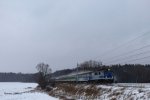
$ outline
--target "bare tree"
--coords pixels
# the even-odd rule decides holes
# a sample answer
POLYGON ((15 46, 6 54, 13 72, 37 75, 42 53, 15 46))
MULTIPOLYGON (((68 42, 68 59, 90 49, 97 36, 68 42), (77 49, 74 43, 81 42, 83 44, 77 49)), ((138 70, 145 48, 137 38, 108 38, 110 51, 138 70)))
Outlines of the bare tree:
POLYGON ((37 81, 39 85, 42 89, 46 88, 47 84, 48 84, 49 80, 50 77, 48 76, 50 76, 52 71, 51 68, 50 69, 48 64, 40 63, 36 66, 36 68, 38 71, 38 76, 37 81))

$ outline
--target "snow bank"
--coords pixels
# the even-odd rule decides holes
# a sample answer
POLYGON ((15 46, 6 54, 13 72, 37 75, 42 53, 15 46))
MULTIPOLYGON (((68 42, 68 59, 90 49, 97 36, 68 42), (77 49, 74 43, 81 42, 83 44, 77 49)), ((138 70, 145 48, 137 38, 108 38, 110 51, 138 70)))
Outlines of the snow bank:
POLYGON ((4 83, 0 83, 0 100, 58 100, 58 99, 51 97, 48 95, 44 93, 40 93, 33 91, 35 92, 32 92, 37 85, 36 83, 15 83, 17 82, 11 83, 13 82, 9 83, 3 82, 4 83))
POLYGON ((119 84, 101 85, 94 85, 78 84, 79 85, 71 84, 73 85, 67 84, 60 84, 53 90, 53 94, 61 96, 66 96, 66 98, 81 99, 79 100, 85 99, 83 100, 87 99, 92 100, 90 99, 103 100, 150 100, 150 84, 129 84, 125 83, 123 84, 119 84))

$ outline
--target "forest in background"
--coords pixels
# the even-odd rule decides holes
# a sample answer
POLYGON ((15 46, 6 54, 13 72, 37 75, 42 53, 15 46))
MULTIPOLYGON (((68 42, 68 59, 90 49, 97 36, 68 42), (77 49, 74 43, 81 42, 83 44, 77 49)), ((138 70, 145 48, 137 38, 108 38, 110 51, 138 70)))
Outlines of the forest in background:
POLYGON ((0 82, 36 82, 36 74, 27 74, 19 73, 15 73, 9 72, 11 73, 0 73, 0 82))
MULTIPOLYGON (((108 66, 104 65, 100 62, 89 60, 91 61, 86 61, 80 64, 77 64, 78 67, 70 69, 65 69, 57 71, 53 73, 52 72, 52 77, 56 77, 69 74, 74 72, 81 71, 94 71, 104 69, 109 69, 113 72, 115 79, 114 83, 115 82, 122 83, 150 83, 150 65, 133 64, 117 65, 108 66)), ((16 73, 0 73, 0 82, 37 82, 37 73, 30 74, 16 73)))
POLYGON ((77 64, 78 67, 73 69, 66 69, 54 72, 53 75, 53 77, 57 77, 63 75, 69 74, 73 72, 82 71, 93 71, 100 70, 105 68, 110 69, 113 73, 115 78, 115 82, 122 83, 150 83, 150 65, 146 64, 148 65, 134 64, 127 64, 123 65, 117 64, 119 65, 114 65, 110 66, 102 65, 102 62, 100 62, 89 60, 91 61, 87 61, 80 64, 77 64))

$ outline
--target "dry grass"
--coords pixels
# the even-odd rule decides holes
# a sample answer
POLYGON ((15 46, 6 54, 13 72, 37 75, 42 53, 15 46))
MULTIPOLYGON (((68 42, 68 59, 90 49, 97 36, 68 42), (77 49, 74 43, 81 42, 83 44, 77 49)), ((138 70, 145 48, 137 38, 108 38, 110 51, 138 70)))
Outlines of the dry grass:
POLYGON ((86 96, 97 96, 99 94, 100 90, 98 89, 97 88, 95 85, 91 85, 91 86, 85 89, 86 96))
POLYGON ((114 97, 109 100, 117 100, 116 97, 114 97))
POLYGON ((150 98, 150 92, 146 94, 149 95, 146 97, 150 98))
POLYGON ((122 92, 121 91, 118 91, 114 92, 107 97, 111 97, 115 96, 116 97, 122 94, 122 92))
POLYGON ((69 95, 73 96, 74 95, 81 96, 85 95, 87 97, 95 97, 99 95, 100 91, 101 88, 98 89, 95 85, 90 85, 85 88, 84 85, 79 84, 81 85, 69 84, 58 84, 56 85, 57 89, 56 87, 55 91, 52 92, 61 91, 64 93, 66 94, 64 95, 68 95, 69 97, 69 95))
POLYGON ((141 89, 137 90, 139 91, 139 93, 145 92, 141 89))

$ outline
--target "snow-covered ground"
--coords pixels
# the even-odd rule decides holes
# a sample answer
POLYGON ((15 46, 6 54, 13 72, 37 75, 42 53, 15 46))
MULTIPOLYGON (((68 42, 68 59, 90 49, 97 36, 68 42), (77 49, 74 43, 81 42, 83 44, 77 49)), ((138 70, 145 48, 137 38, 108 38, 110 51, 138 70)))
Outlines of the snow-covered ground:
POLYGON ((96 85, 90 84, 92 85, 86 84, 77 84, 79 85, 71 84, 73 85, 65 84, 59 84, 53 91, 53 93, 58 95, 65 96, 68 98, 72 98, 81 100, 85 100, 87 99, 92 100, 90 99, 99 100, 150 100, 150 84, 146 84, 138 83, 137 84, 133 83, 118 83, 116 84, 112 84, 100 85, 96 85))
POLYGON ((0 100, 59 100, 56 98, 50 97, 50 96, 44 93, 37 92, 33 91, 34 89, 37 85, 36 83, 23 83, 13 82, 15 83, 11 82, 1 82, 0 85, 0 100))
MULTIPOLYGON (((143 84, 121 83, 117 83, 119 84, 103 85, 94 85, 80 84, 76 85, 68 86, 68 84, 61 84, 53 90, 53 92, 57 97, 57 95, 66 97, 67 98, 75 98, 81 100, 88 98, 93 98, 93 96, 98 100, 150 100, 150 84, 143 84)), ((58 100, 58 98, 54 98, 45 93, 39 92, 38 92, 34 90, 37 85, 36 83, 21 83, 3 82, 5 83, 0 83, 0 100, 58 100)))
POLYGON ((103 85, 99 85, 98 88, 100 88, 105 91, 100 91, 102 92, 100 96, 99 97, 104 100, 111 100, 109 99, 116 100, 150 100, 150 84, 136 83, 119 83, 110 85, 107 86, 103 85))

